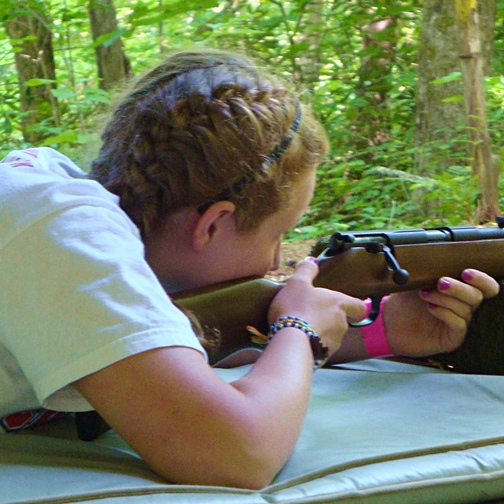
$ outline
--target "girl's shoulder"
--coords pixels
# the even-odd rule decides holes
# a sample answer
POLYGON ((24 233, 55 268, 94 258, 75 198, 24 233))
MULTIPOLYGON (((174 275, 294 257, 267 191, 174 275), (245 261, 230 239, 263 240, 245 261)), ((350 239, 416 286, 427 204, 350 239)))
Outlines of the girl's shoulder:
POLYGON ((13 151, 6 156, 0 163, 2 165, 6 165, 12 168, 17 168, 22 170, 26 169, 39 171, 39 170, 65 177, 78 178, 85 178, 87 174, 65 155, 49 147, 40 147, 13 151))

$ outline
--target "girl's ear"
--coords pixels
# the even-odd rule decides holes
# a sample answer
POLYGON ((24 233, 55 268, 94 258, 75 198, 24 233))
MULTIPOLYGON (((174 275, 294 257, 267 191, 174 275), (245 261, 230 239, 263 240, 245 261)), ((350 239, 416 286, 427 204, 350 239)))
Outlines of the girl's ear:
POLYGON ((216 237, 220 237, 226 233, 234 232, 235 228, 234 216, 236 208, 234 204, 228 201, 219 201, 211 205, 198 219, 193 229, 192 238, 192 246, 194 251, 200 253, 205 247, 209 246, 216 237))

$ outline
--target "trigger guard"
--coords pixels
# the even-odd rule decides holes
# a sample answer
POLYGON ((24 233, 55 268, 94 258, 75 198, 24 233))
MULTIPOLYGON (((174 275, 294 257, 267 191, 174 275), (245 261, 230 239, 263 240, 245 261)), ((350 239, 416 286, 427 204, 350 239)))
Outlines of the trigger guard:
POLYGON ((370 296, 371 304, 371 308, 369 313, 367 317, 359 322, 353 323, 349 323, 349 327, 362 327, 367 326, 373 323, 377 318, 380 312, 380 304, 382 300, 382 297, 370 296))

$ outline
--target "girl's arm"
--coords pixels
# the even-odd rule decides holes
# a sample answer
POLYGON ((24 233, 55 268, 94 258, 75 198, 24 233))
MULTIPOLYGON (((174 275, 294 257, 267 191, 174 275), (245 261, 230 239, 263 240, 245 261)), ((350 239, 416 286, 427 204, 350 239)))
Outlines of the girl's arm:
MULTIPOLYGON (((189 348, 173 347, 153 350, 129 357, 77 381, 74 385, 106 421, 157 472, 174 483, 220 485, 259 489, 270 483, 291 453, 300 433, 308 402, 313 365, 313 357, 307 335, 301 330, 287 326, 276 334, 249 373, 244 377, 230 384, 226 383, 209 367, 200 353, 189 348)), ((284 315, 293 315, 309 320, 331 352, 337 348, 347 328, 347 317, 361 319, 365 312, 364 302, 339 293, 313 288, 312 281, 319 269, 313 262, 303 261, 296 272, 274 301, 270 310, 271 322, 284 315)))

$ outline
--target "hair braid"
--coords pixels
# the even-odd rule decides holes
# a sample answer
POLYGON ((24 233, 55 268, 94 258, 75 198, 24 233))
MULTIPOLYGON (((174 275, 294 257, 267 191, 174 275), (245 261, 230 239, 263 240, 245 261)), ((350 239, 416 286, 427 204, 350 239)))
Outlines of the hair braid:
POLYGON ((302 106, 302 117, 297 134, 285 154, 270 164, 264 161, 286 135, 296 115, 297 97, 272 76, 260 72, 254 64, 246 58, 219 51, 194 51, 175 54, 140 80, 115 111, 102 136, 103 143, 98 159, 93 162, 91 175, 120 197, 120 205, 145 234, 153 232, 164 217, 184 207, 198 206, 215 200, 224 194, 237 205, 237 223, 242 232, 252 229, 289 202, 291 183, 304 168, 318 164, 327 151, 327 139, 320 125, 315 121, 307 108, 302 106), (252 173, 254 182, 240 186, 241 179, 252 180, 252 173), (239 191, 228 190, 234 187, 240 187, 239 191))

